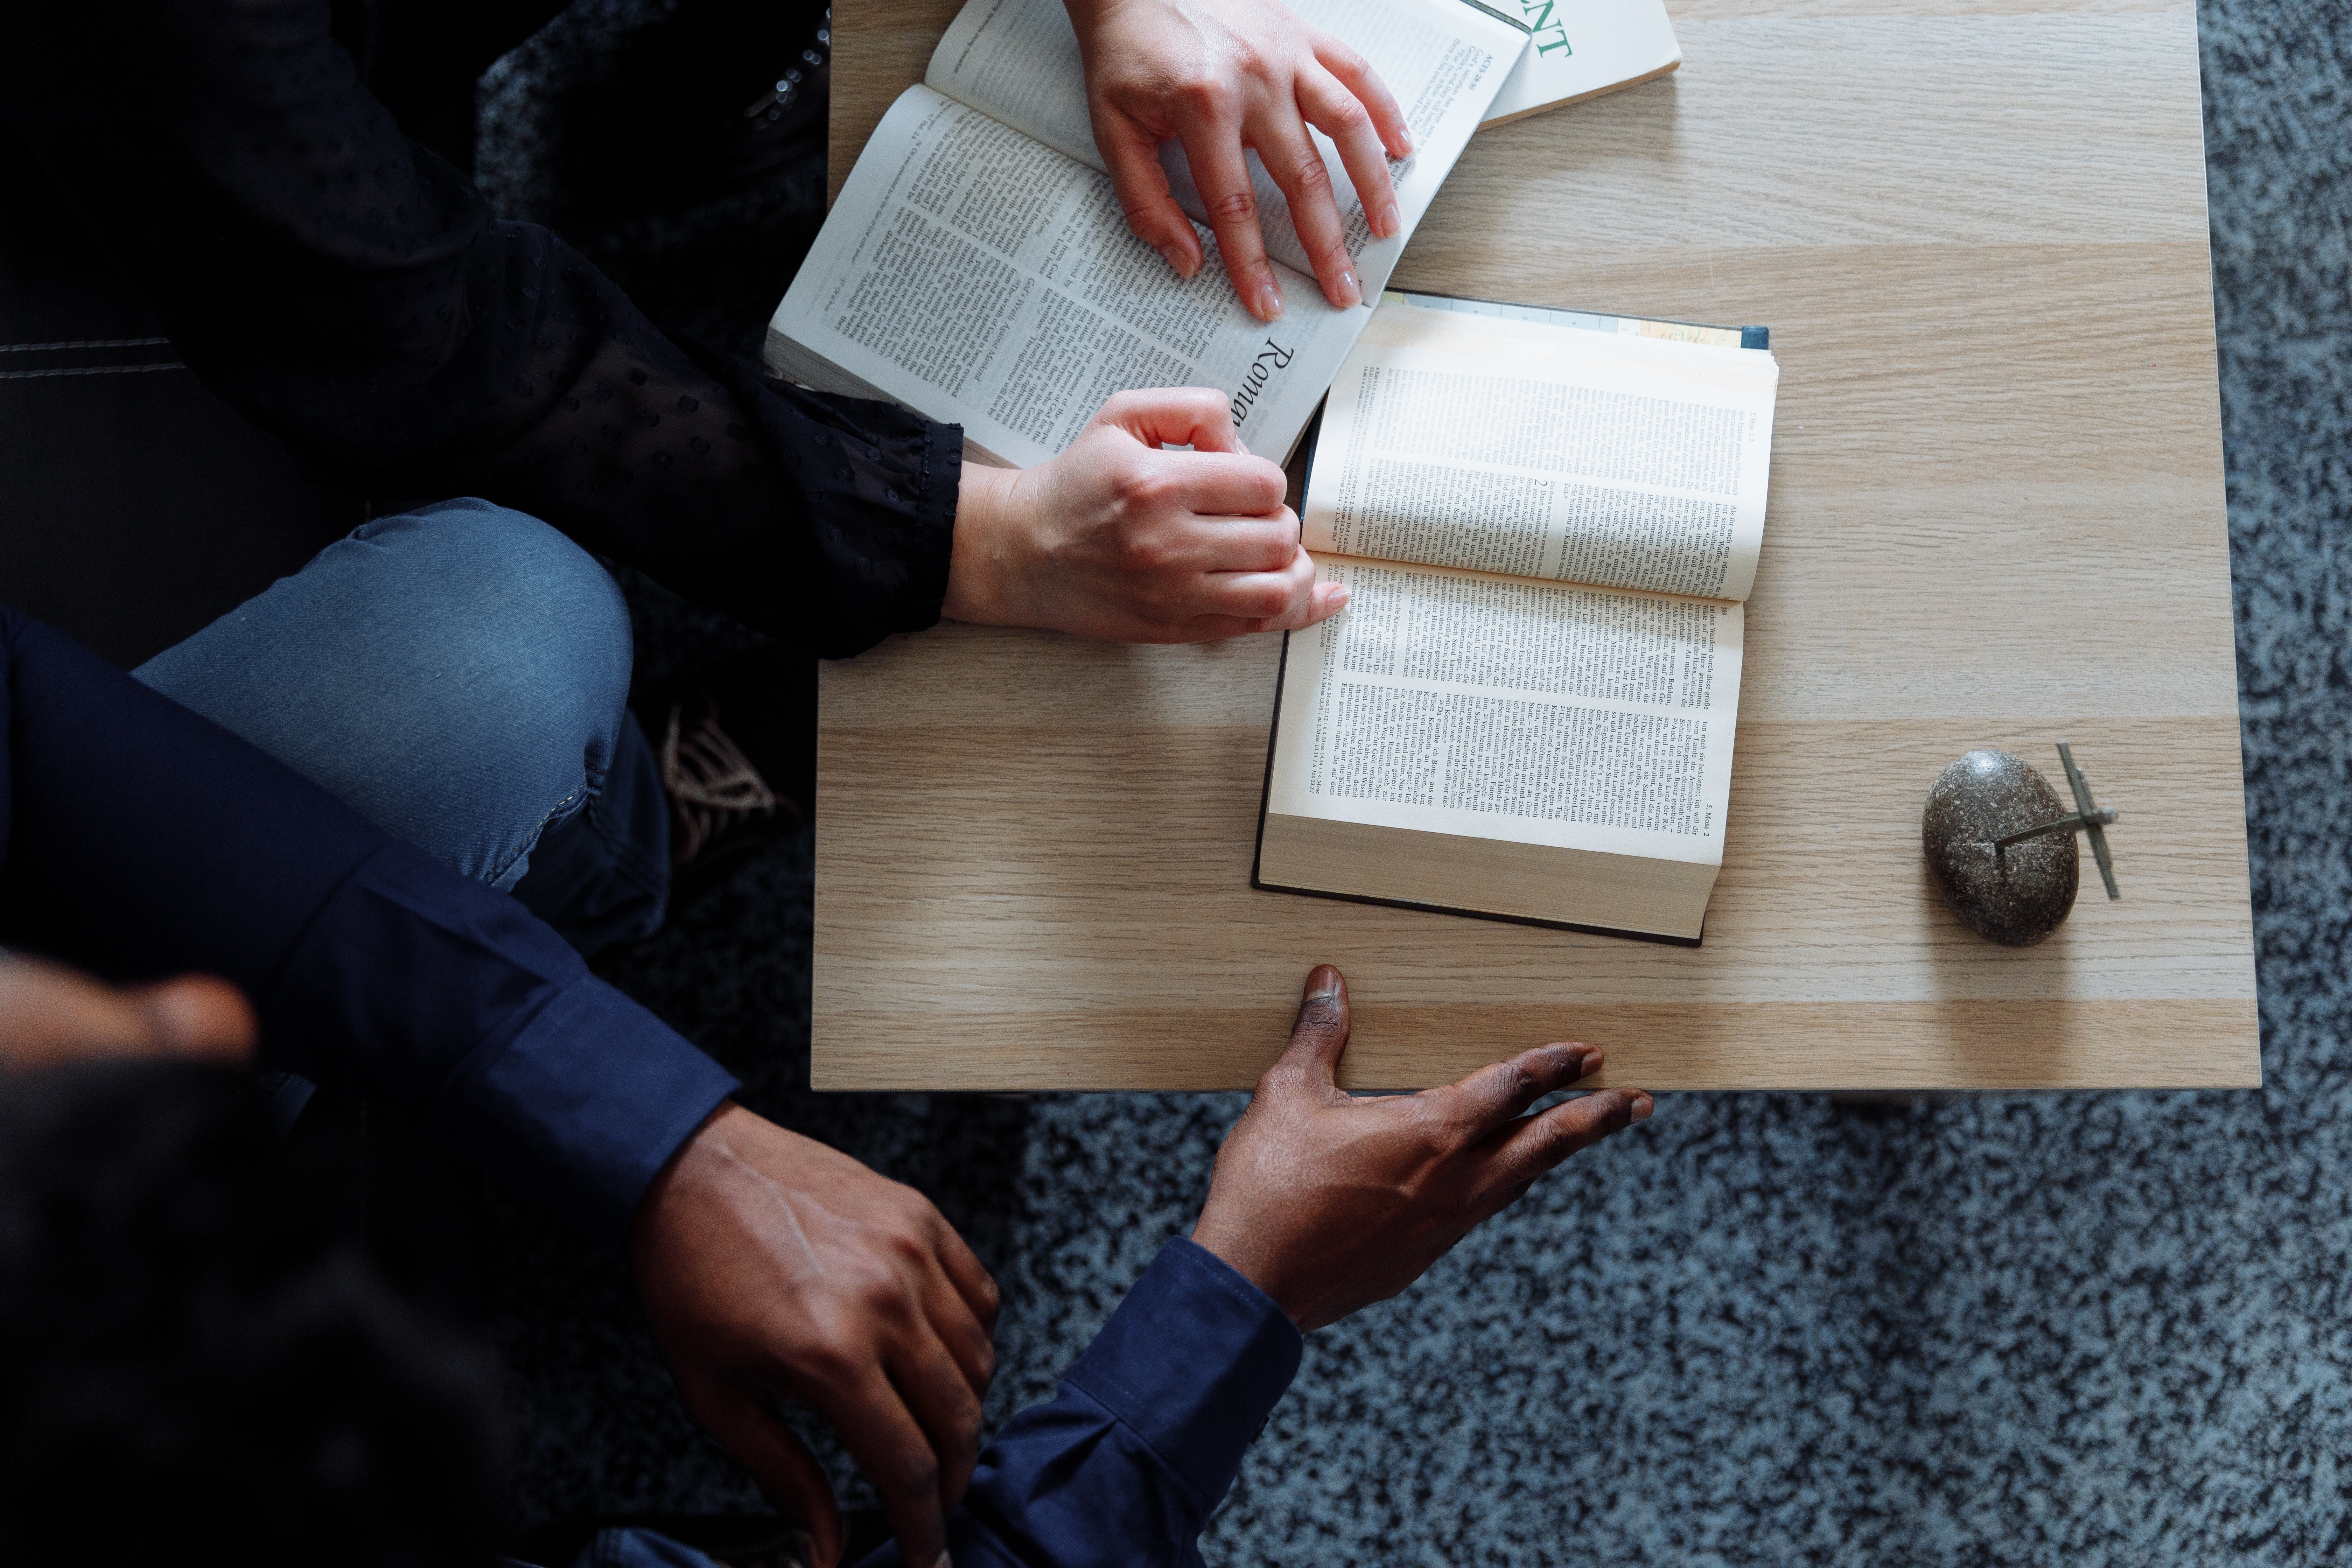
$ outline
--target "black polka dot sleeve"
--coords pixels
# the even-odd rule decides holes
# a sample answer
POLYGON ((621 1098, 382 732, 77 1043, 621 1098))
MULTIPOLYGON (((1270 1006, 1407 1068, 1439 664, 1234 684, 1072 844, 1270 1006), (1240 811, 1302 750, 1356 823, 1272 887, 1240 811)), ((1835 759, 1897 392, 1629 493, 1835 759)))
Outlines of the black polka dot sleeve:
POLYGON ((670 587, 828 658, 853 655, 889 634, 933 625, 944 595, 961 467, 961 432, 881 405, 811 394, 664 337, 605 277, 545 228, 496 219, 470 180, 403 136, 334 36, 332 0, 77 0, 71 5, 0 6, 0 118, 91 224, 122 269, 148 293, 186 363, 228 401, 283 439, 317 479, 371 497, 477 494, 541 516, 593 551, 641 567, 670 587))

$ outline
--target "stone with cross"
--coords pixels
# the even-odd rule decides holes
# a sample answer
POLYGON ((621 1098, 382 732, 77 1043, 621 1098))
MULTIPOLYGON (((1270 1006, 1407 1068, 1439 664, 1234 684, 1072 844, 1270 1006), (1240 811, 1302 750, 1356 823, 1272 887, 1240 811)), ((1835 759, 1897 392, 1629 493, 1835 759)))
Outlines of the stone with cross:
POLYGON ((1939 890, 1963 923, 1995 942, 2023 947, 2042 941, 2070 914, 2080 884, 2076 833, 2087 836, 2110 900, 2120 899, 2105 828, 2117 821, 2118 813, 2098 805, 2066 742, 2057 746, 2076 809, 2071 813, 2041 773, 2014 753, 1993 750, 1973 751, 1943 769, 1930 792, 1922 821, 1923 848, 1939 890))

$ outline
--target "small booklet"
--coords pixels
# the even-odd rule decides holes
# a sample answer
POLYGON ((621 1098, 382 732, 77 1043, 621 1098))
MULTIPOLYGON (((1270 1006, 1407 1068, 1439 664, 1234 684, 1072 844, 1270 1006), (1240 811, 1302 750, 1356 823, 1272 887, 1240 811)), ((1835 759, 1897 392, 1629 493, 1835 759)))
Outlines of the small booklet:
POLYGON ((1530 46, 1488 109, 1482 130, 1654 79, 1676 70, 1683 58, 1663 0, 1490 0, 1496 8, 1518 16, 1532 33, 1530 46))
POLYGON ((1377 68, 1404 109, 1416 153, 1391 165, 1402 231, 1376 241, 1335 148, 1318 133, 1367 303, 1341 310, 1324 300, 1279 191, 1249 153, 1263 232, 1285 296, 1285 315, 1270 325, 1256 321, 1236 300, 1180 146, 1160 149, 1173 193, 1195 222, 1206 264, 1186 280, 1129 230, 1091 135, 1078 45, 1061 0, 970 0, 940 41, 923 82, 902 94, 874 133, 769 327, 764 355, 770 370, 822 390, 889 399, 935 420, 962 424, 971 457, 1002 466, 1034 466, 1063 450, 1111 393, 1142 386, 1207 386, 1228 393, 1238 433, 1250 450, 1280 461, 1287 458, 1421 217, 1533 37, 1524 29, 1461 0, 1295 0, 1297 14, 1349 42, 1377 68))
POLYGON ((1339 370, 1313 450, 1301 527, 1324 578, 1353 591, 1340 614, 1285 639, 1254 885, 1696 943, 1722 857, 1748 598, 1760 554, 1778 370, 1763 330, 1706 327, 1390 294, 1339 370))

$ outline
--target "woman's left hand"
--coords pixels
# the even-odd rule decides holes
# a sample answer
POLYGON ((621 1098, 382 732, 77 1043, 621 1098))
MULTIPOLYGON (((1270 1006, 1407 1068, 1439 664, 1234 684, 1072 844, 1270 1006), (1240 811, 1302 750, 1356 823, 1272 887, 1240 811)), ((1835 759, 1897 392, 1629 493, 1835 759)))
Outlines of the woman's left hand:
POLYGON ((1157 150, 1166 141, 1181 142, 1234 288, 1244 306, 1262 321, 1282 313, 1281 293, 1265 250, 1244 152, 1254 149, 1287 201, 1296 230, 1328 300, 1344 308, 1362 300, 1329 173, 1307 127, 1320 129, 1335 143, 1375 237, 1391 237, 1402 226, 1386 161, 1412 152, 1407 122, 1391 94, 1360 55, 1330 35, 1309 26, 1276 0, 1066 0, 1083 55, 1093 131, 1130 227, 1188 279, 1203 264, 1196 231, 1172 196, 1157 150))

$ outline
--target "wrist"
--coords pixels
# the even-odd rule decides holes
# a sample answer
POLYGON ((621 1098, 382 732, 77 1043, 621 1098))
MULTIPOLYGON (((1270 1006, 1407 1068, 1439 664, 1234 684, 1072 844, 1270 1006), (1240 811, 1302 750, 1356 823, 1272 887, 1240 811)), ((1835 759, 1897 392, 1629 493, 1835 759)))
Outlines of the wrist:
POLYGON ((944 618, 982 625, 1013 625, 1017 618, 1012 586, 1017 574, 1011 556, 1019 537, 1015 489, 1021 472, 969 462, 963 467, 951 542, 947 590, 940 607, 944 618))
POLYGON ((1254 1246, 1248 1229, 1227 1225, 1213 1209, 1205 1209, 1188 1239, 1225 1264, 1274 1302, 1303 1332, 1307 1327, 1305 1304, 1289 1299, 1294 1293, 1275 1266, 1276 1259, 1268 1250, 1254 1246))
POLYGON ((713 1139, 723 1140, 732 1121, 745 1114, 730 1097, 719 1104, 673 1152, 649 1184, 631 1218, 625 1236, 625 1247, 634 1265, 643 1267, 648 1248, 657 1244, 682 1192, 696 1184, 699 1162, 708 1157, 713 1139))

